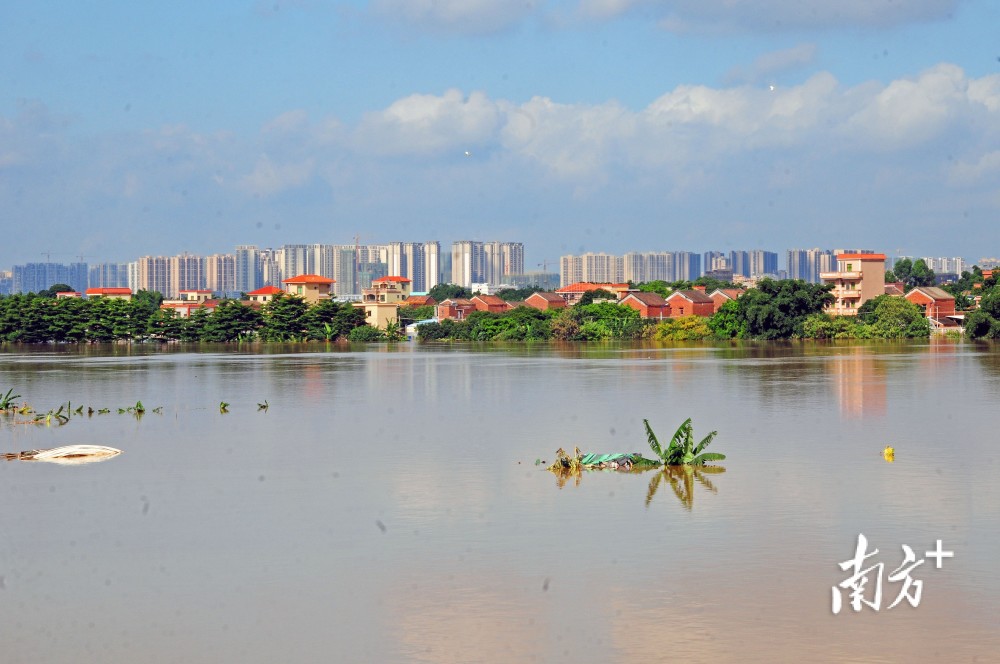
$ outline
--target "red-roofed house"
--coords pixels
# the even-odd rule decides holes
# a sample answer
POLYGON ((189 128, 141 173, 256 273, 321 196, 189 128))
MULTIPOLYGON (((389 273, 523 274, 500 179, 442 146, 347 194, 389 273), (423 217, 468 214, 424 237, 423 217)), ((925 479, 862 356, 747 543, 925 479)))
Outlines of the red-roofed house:
POLYGON ((290 294, 301 297, 311 304, 317 304, 320 300, 332 297, 332 286, 335 281, 323 276, 312 274, 303 274, 284 280, 285 290, 290 294))
POLYGON ((566 300, 557 294, 552 292, 537 292, 530 295, 525 301, 525 305, 531 307, 544 311, 550 309, 565 308, 567 305, 566 300))
POLYGON ((470 299, 478 311, 485 311, 493 313, 502 313, 509 309, 507 302, 495 295, 489 295, 477 294, 470 299))
POLYGON ((916 287, 905 295, 906 299, 922 308, 926 317, 931 320, 933 327, 952 327, 957 326, 955 297, 938 287, 916 287))
POLYGON ((211 299, 205 300, 192 300, 175 300, 165 301, 160 305, 160 309, 176 311, 180 318, 188 318, 195 311, 199 309, 204 309, 209 315, 217 308, 219 301, 211 299))
POLYGON ((670 316, 671 307, 665 299, 657 293, 653 292, 636 292, 634 291, 627 294, 623 299, 619 301, 619 304, 638 310, 642 318, 658 319, 669 318, 670 316))
POLYGON ((713 300, 714 306, 714 311, 717 312, 726 302, 735 300, 745 292, 743 289, 717 289, 708 295, 713 300))
POLYGON ((670 307, 670 317, 675 318, 694 315, 705 317, 711 317, 715 311, 715 303, 711 297, 698 290, 678 290, 670 294, 666 300, 670 307))
POLYGON ((577 304, 586 292, 597 290, 605 290, 614 294, 616 300, 621 299, 629 290, 629 285, 626 283, 600 283, 578 282, 560 288, 555 291, 558 294, 570 305, 577 304))
POLYGON ((247 302, 263 305, 272 300, 277 294, 286 292, 281 289, 273 285, 269 285, 247 293, 247 302))
POLYGON ((114 299, 132 300, 132 292, 129 288, 107 287, 96 287, 94 288, 88 288, 85 293, 88 298, 93 297, 102 297, 114 299))
POLYGON ((432 306, 437 304, 437 301, 432 297, 428 295, 411 295, 403 302, 403 306, 413 307, 422 306, 432 306))
POLYGON ((477 310, 475 303, 468 299, 457 298, 455 299, 447 299, 437 305, 437 316, 439 320, 447 319, 462 320, 471 313, 477 310))
POLYGON ((384 329, 391 323, 398 323, 398 308, 410 297, 411 289, 411 279, 399 276, 386 276, 372 280, 370 288, 362 289, 362 297, 360 302, 353 305, 364 309, 367 324, 384 329))

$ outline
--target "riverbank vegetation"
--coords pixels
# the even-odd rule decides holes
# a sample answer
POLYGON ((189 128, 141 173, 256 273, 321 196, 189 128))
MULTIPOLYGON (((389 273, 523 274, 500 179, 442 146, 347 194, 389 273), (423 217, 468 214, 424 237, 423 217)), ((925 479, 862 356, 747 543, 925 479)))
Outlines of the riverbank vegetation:
POLYGON ((196 309, 188 318, 181 318, 174 310, 158 308, 163 299, 159 293, 140 291, 130 300, 103 298, 74 298, 56 299, 36 294, 20 294, 0 298, 0 342, 25 343, 68 343, 142 341, 228 342, 257 340, 282 342, 350 338, 357 328, 365 328, 375 333, 376 340, 384 340, 387 334, 366 325, 363 311, 349 304, 327 300, 310 307, 302 298, 279 296, 259 309, 237 300, 222 299, 214 310, 196 309))

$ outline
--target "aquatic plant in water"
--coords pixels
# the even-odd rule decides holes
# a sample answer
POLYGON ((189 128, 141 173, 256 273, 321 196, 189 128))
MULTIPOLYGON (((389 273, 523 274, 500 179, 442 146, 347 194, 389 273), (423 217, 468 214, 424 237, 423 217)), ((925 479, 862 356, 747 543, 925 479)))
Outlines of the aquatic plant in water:
POLYGON ((643 420, 649 446, 663 464, 669 466, 682 465, 703 466, 707 462, 725 460, 725 454, 704 451, 717 434, 717 431, 712 431, 696 445, 694 443, 692 421, 689 417, 680 426, 675 433, 666 449, 662 448, 647 419, 643 420))

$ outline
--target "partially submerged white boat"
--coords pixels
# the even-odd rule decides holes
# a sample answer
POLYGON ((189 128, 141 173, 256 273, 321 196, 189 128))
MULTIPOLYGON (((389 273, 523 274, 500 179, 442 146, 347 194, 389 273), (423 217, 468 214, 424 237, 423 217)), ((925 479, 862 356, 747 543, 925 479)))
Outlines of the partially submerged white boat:
POLYGON ((109 459, 122 453, 120 449, 97 445, 70 445, 44 450, 32 450, 2 455, 8 460, 39 461, 67 465, 77 465, 102 461, 109 459))

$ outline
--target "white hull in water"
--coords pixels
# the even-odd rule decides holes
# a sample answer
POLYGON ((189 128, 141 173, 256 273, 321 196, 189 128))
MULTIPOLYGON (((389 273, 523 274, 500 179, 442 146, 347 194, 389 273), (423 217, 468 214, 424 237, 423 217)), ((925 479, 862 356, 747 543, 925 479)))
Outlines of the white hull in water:
POLYGON ((70 445, 44 450, 32 450, 2 455, 8 460, 39 461, 67 465, 77 465, 102 461, 112 458, 122 453, 120 449, 97 445, 70 445))

